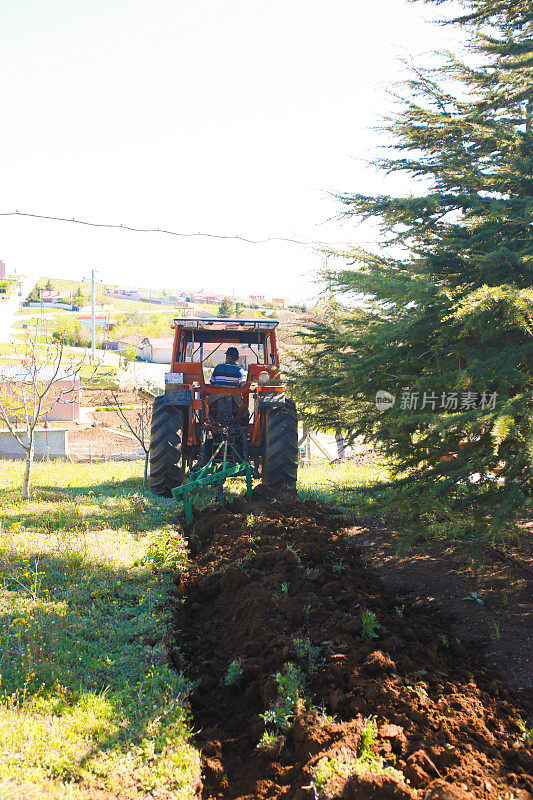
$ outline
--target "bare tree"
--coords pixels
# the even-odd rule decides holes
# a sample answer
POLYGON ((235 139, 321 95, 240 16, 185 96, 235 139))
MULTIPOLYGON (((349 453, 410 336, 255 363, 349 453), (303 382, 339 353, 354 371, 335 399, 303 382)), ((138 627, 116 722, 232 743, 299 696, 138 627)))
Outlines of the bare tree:
POLYGON ((138 442, 144 453, 144 464, 143 485, 146 486, 148 477, 148 470, 153 403, 154 397, 147 381, 133 372, 126 371, 119 377, 121 389, 130 391, 135 393, 139 401, 135 408, 133 419, 128 418, 123 409, 118 393, 115 389, 109 388, 109 395, 112 402, 108 401, 110 405, 138 442))
MULTIPOLYGON (((18 363, 12 366, 0 365, 0 421, 8 430, 25 453, 25 467, 22 488, 22 497, 29 500, 31 485, 31 471, 34 459, 36 428, 59 403, 67 404, 75 401, 77 392, 81 389, 80 374, 87 362, 87 356, 77 357, 75 361, 64 362, 64 345, 61 338, 41 345, 38 341, 38 332, 37 327, 34 332, 26 335, 22 347, 14 346, 18 363)), ((97 369, 96 365, 89 380, 97 369)))

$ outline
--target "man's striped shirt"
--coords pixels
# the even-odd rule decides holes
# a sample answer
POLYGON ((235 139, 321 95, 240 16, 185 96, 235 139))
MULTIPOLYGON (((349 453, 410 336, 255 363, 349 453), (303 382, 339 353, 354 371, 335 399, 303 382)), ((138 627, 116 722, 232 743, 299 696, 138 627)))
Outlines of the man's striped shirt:
POLYGON ((213 385, 219 386, 236 387, 246 382, 247 376, 246 371, 233 362, 226 362, 217 365, 213 371, 210 382, 213 385))

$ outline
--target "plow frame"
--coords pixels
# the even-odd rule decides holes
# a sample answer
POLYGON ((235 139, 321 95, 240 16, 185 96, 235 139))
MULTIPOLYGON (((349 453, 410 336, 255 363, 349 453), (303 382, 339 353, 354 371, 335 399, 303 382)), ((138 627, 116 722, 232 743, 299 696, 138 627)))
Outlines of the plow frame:
POLYGON ((191 494, 200 488, 214 485, 217 489, 217 498, 220 503, 224 503, 224 494, 223 489, 225 481, 228 477, 245 476, 248 499, 252 499, 252 479, 255 473, 251 464, 243 460, 231 443, 225 439, 219 446, 210 459, 201 469, 190 472, 188 481, 170 491, 175 500, 182 500, 184 507, 185 517, 187 525, 193 525, 193 508, 191 494), (236 459, 236 463, 228 462, 228 447, 232 450, 236 459), (222 454, 221 460, 217 460, 217 455, 222 454))

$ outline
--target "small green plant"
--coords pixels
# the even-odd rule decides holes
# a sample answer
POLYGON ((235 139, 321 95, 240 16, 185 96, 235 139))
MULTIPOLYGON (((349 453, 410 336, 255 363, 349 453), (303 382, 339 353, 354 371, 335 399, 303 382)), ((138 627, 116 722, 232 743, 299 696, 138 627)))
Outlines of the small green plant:
POLYGON ((243 673, 242 666, 240 660, 235 660, 230 663, 228 667, 227 672, 224 678, 224 684, 227 686, 233 686, 241 681, 243 673))
POLYGON ((519 728, 521 732, 520 741, 523 742, 529 742, 527 743, 533 742, 533 728, 528 728, 526 721, 519 717, 518 716, 517 723, 519 728))
POLYGON ((289 590, 289 583, 287 582, 283 582, 281 586, 282 593, 286 596, 288 596, 289 590))
POLYGON ((258 522, 259 521, 257 516, 256 516, 252 513, 251 513, 247 515, 246 519, 246 523, 247 527, 255 527, 255 526, 258 522))
POLYGON ((377 732, 376 716, 370 716, 365 721, 365 727, 361 736, 359 751, 359 758, 363 760, 370 760, 375 758, 375 754, 372 748, 377 732))
POLYGON ((491 622, 492 630, 492 634, 495 640, 500 640, 501 636, 501 634, 498 626, 496 622, 492 619, 491 622))
POLYGON ((148 566, 153 568, 184 570, 187 563, 187 555, 185 541, 175 535, 175 531, 169 527, 165 527, 153 532, 151 536, 151 542, 146 553, 134 566, 148 566))
POLYGON ((309 615, 312 613, 313 609, 311 603, 308 604, 303 607, 303 609, 304 613, 307 620, 309 619, 309 615))
POLYGON ((438 633, 438 638, 442 645, 447 648, 449 647, 449 641, 446 635, 441 633, 439 635, 438 633))
POLYGON ((316 668, 317 662, 321 652, 321 647, 312 645, 309 637, 302 638, 298 637, 294 639, 295 648, 297 653, 300 658, 306 658, 308 663, 308 668, 311 673, 316 668))
POLYGON ((380 629, 380 624, 372 611, 368 610, 363 610, 361 617, 362 621, 362 629, 361 634, 362 638, 377 638, 378 634, 375 632, 380 629))
POLYGON ((413 686, 408 684, 407 688, 410 690, 415 692, 419 698, 422 704, 426 704, 429 700, 429 696, 424 686, 420 685, 413 686))
POLYGON ((313 782, 317 788, 321 788, 325 786, 328 781, 335 775, 336 769, 336 763, 334 759, 330 759, 326 757, 322 757, 318 762, 315 768, 313 776, 313 782))
POLYGON ((339 574, 341 573, 344 565, 343 564, 343 560, 341 557, 339 560, 332 563, 332 567, 333 571, 339 574))
POLYGON ((394 607, 394 609, 398 617, 403 618, 404 614, 404 610, 405 606, 403 604, 398 606, 398 605, 394 607))
POLYGON ((260 740, 257 745, 257 749, 272 750, 280 743, 281 736, 271 731, 266 730, 263 734, 260 740))
POLYGON ((284 665, 283 670, 276 673, 275 678, 278 685, 278 694, 275 702, 265 714, 260 715, 267 725, 273 726, 274 730, 281 731, 289 730, 295 715, 304 708, 303 690, 305 681, 305 676, 302 670, 291 661, 284 665))
POLYGON ((299 566, 303 565, 302 564, 300 554, 298 549, 291 545, 288 545, 286 549, 287 549, 287 551, 293 554, 299 566))
POLYGON ((321 706, 316 709, 320 720, 323 723, 332 723, 336 721, 336 717, 333 715, 327 713, 324 703, 322 703, 321 706))

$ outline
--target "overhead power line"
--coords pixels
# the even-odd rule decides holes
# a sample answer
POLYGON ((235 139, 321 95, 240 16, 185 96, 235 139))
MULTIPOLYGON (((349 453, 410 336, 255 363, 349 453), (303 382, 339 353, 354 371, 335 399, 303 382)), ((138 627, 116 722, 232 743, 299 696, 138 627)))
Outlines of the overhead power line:
POLYGON ((24 212, 18 211, 0 212, 0 216, 15 216, 78 224, 90 227, 116 229, 147 233, 157 233, 186 238, 207 238, 223 240, 236 240, 251 244, 262 244, 272 242, 281 242, 319 249, 330 248, 331 246, 324 243, 298 240, 293 238, 276 236, 254 239, 236 234, 219 234, 203 232, 179 232, 161 228, 141 227, 119 224, 92 222, 74 218, 68 218, 24 212))

